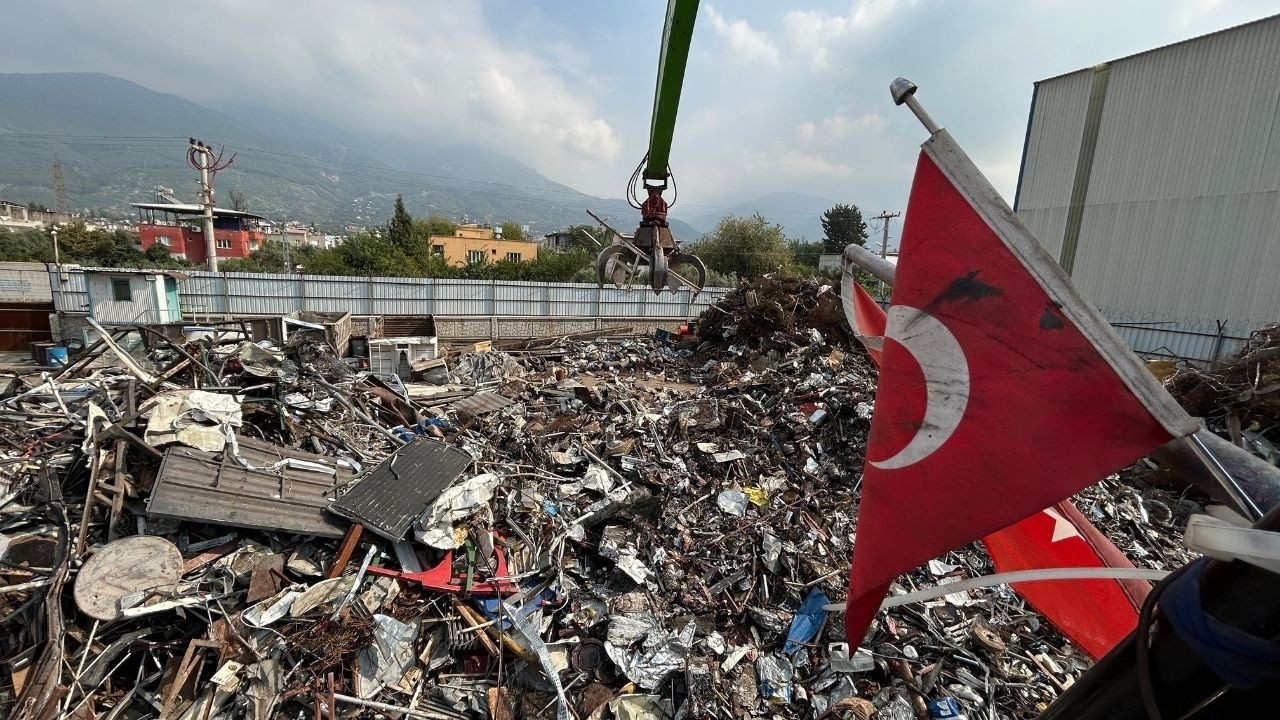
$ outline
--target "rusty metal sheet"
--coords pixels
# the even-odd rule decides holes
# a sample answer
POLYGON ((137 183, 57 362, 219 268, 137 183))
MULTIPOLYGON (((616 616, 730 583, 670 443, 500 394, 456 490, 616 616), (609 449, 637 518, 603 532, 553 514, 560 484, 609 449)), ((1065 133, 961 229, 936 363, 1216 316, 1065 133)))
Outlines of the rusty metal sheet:
POLYGON ((434 319, 431 315, 385 315, 382 319, 382 326, 381 337, 436 336, 436 329, 434 319))
POLYGON ((0 301, 0 351, 28 351, 32 342, 46 342, 52 339, 49 322, 49 316, 53 311, 53 303, 17 303, 0 301))
POLYGON ((465 450, 434 440, 423 438, 401 448, 393 455, 385 460, 329 508, 334 513, 361 524, 371 531, 391 540, 401 540, 412 524, 451 483, 472 464, 472 458, 465 450))
POLYGON ((456 411, 461 418, 465 419, 475 417, 500 410, 513 403, 512 399, 495 392, 483 392, 456 401, 450 404, 451 408, 456 411))
MULTIPOLYGON (((227 456, 174 445, 166 452, 147 506, 148 516, 337 538, 344 536, 346 524, 324 512, 334 496, 333 488, 354 474, 351 469, 337 464, 336 475, 286 468, 277 471, 246 469, 227 456)), ((240 437, 238 441, 242 458, 254 467, 267 468, 287 458, 318 462, 334 467, 334 459, 278 447, 249 437, 240 437)))

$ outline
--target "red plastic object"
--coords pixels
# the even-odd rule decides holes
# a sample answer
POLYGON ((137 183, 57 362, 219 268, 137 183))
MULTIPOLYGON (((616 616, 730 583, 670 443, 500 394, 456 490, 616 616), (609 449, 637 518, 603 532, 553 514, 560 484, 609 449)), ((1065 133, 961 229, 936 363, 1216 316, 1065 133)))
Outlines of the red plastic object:
MULTIPOLYGON (((449 550, 442 561, 433 568, 415 573, 410 573, 373 566, 368 567, 368 573, 392 577, 405 581, 418 583, 426 588, 446 593, 461 594, 465 592, 466 575, 452 575, 453 551, 449 550)), ((499 579, 483 581, 474 581, 470 591, 471 595, 510 595, 519 592, 518 586, 508 580, 499 579)), ((505 578, 508 574, 506 558, 502 550, 495 546, 494 550, 497 561, 496 578, 505 578)))

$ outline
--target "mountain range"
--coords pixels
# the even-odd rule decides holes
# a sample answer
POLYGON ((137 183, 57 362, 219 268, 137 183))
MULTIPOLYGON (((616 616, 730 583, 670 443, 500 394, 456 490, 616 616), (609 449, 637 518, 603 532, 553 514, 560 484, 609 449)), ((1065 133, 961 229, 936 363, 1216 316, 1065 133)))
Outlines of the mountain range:
MULTIPOLYGON (((249 210, 274 220, 300 221, 331 230, 385 223, 399 193, 415 217, 435 213, 458 220, 527 223, 535 235, 591 221, 584 209, 620 219, 636 215, 621 198, 597 198, 553 181, 512 157, 473 145, 441 145, 346 130, 303 115, 248 105, 209 108, 171 94, 160 93, 124 79, 95 73, 0 74, 0 199, 56 206, 51 167, 59 161, 72 210, 128 212, 130 202, 154 201, 156 186, 171 188, 179 200, 194 202, 198 197, 195 171, 186 165, 187 137, 201 138, 236 155, 233 164, 216 175, 218 205, 229 206, 231 191, 243 195, 249 210)), ((747 215, 762 207, 776 210, 789 236, 816 239, 821 233, 817 216, 833 202, 800 193, 770 193, 752 202, 736 204, 729 212, 747 215)), ((687 206, 671 221, 673 232, 681 239, 695 239, 727 212, 722 208, 687 206)))

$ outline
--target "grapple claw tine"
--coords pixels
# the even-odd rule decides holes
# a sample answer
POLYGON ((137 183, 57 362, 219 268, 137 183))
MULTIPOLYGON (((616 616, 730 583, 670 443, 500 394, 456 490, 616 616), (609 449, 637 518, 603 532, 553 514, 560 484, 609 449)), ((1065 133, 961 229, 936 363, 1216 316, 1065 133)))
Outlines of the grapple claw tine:
POLYGON ((618 257, 620 253, 625 252, 625 247, 615 244, 605 249, 598 255, 596 263, 596 270, 598 285, 603 286, 607 278, 612 280, 616 287, 622 288, 621 284, 618 280, 618 268, 621 264, 618 257))
POLYGON ((668 269, 666 253, 659 247, 655 247, 650 255, 649 272, 650 287, 659 295, 666 286, 668 275, 668 269))
POLYGON ((705 265, 701 259, 695 255, 677 250, 671 255, 670 262, 672 266, 681 267, 681 279, 691 287, 695 298, 706 284, 707 272, 705 265), (687 266, 693 270, 692 274, 696 275, 696 285, 694 278, 683 268, 687 266))

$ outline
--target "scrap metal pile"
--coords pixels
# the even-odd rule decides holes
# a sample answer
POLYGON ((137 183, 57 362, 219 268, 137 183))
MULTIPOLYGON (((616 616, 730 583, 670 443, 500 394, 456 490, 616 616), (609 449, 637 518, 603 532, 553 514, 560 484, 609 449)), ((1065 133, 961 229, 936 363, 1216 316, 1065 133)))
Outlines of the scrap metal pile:
MULTIPOLYGON (((1034 717, 1090 663, 1005 586, 956 593, 882 614, 862 652, 823 605, 843 601, 857 514, 860 471, 874 399, 876 372, 843 327, 835 291, 809 282, 766 279, 733 292, 701 318, 701 338, 549 339, 486 352, 465 351, 426 371, 433 381, 407 384, 354 373, 318 338, 297 334, 285 348, 226 331, 167 342, 149 330, 120 329, 63 370, 10 374, 0 384, 0 713, 15 718, 204 718, 337 717, 640 719, 722 717, 877 718, 1034 717)), ((1179 523, 1197 503, 1172 492, 1112 478, 1077 500, 1117 544, 1144 566, 1177 566, 1179 523)), ((948 554, 900 581, 895 594, 992 571, 977 545, 948 554)))
POLYGON ((1280 325, 1273 325, 1254 332, 1234 358, 1209 370, 1202 370, 1191 366, 1180 368, 1168 382, 1170 391, 1191 414, 1205 418, 1212 430, 1273 463, 1280 464, 1280 325))

